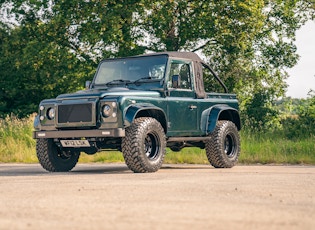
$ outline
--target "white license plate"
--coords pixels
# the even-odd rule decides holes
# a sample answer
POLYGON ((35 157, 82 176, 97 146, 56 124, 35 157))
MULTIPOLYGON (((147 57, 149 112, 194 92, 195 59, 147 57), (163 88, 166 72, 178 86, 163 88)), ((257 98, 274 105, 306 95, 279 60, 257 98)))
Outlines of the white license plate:
POLYGON ((90 145, 88 141, 86 140, 60 140, 61 143, 63 147, 90 147, 90 145))

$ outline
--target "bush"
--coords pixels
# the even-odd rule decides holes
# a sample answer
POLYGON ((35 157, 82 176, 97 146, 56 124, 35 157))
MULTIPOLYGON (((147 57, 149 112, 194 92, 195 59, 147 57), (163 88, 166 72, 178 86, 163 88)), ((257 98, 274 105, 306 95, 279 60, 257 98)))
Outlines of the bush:
POLYGON ((23 119, 19 119, 15 116, 12 115, 0 120, 0 141, 1 139, 0 146, 0 162, 37 162, 36 156, 35 149, 35 141, 32 137, 33 124, 34 114, 28 117, 23 119))
POLYGON ((281 120, 281 122, 283 129, 284 134, 287 138, 294 139, 309 138, 307 137, 315 136, 315 128, 314 130, 315 124, 315 96, 312 97, 308 99, 302 99, 300 104, 296 109, 296 115, 292 115, 288 116, 284 119, 281 120))
POLYGON ((273 95, 267 91, 261 90, 253 95, 253 98, 250 99, 245 103, 244 108, 241 112, 242 120, 243 125, 245 129, 257 132, 266 131, 277 127, 279 116, 279 111, 273 106, 274 102, 273 99, 273 95))

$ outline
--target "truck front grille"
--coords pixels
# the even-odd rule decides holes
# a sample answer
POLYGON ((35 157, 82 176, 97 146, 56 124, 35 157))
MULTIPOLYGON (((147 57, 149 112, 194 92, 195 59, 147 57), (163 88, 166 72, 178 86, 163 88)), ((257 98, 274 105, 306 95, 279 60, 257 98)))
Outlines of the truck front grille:
POLYGON ((58 106, 58 125, 61 126, 71 126, 80 124, 83 125, 92 125, 95 120, 94 118, 95 114, 94 104, 92 103, 81 103, 77 104, 63 104, 58 106))

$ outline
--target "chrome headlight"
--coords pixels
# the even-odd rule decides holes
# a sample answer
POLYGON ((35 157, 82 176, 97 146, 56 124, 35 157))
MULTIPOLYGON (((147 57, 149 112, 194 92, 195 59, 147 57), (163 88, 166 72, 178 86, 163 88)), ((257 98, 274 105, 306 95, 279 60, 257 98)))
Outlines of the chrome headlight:
POLYGON ((48 119, 53 120, 55 117, 55 109, 53 108, 49 108, 47 111, 47 115, 48 119))
POLYGON ((102 107, 102 116, 105 118, 114 117, 114 119, 117 115, 117 103, 115 102, 111 102, 104 104, 102 107))
POLYGON ((102 109, 102 113, 103 117, 110 117, 112 115, 113 111, 112 107, 108 104, 104 104, 106 105, 103 105, 102 109))

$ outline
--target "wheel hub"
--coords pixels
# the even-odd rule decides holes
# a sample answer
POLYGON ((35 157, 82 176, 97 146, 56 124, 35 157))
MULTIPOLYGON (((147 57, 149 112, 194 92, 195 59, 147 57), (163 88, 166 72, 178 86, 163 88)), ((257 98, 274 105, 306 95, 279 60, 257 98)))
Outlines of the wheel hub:
POLYGON ((235 153, 235 142, 233 136, 232 136, 228 134, 225 138, 224 145, 224 150, 226 155, 230 158, 234 157, 235 153))
POLYGON ((159 143, 158 137, 157 135, 153 133, 148 133, 145 139, 144 147, 145 149, 145 153, 149 160, 154 160, 158 154, 159 152, 159 147, 158 143, 159 143))

